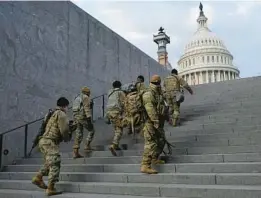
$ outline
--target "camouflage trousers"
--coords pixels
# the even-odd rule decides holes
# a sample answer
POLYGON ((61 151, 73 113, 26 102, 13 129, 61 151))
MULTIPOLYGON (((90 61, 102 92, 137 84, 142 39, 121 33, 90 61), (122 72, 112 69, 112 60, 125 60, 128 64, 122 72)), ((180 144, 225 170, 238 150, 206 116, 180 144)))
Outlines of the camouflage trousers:
POLYGON ((122 115, 120 111, 114 110, 113 111, 111 110, 112 111, 107 111, 107 116, 108 118, 111 122, 114 128, 114 137, 112 143, 113 144, 116 146, 118 146, 122 136, 123 132, 123 126, 126 124, 123 124, 123 120, 122 115))
POLYGON ((141 164, 144 165, 150 166, 152 161, 158 159, 164 148, 165 144, 165 133, 163 128, 156 129, 151 123, 145 123, 145 125, 143 129, 144 137, 144 149, 143 156, 141 164))
POLYGON ((143 118, 142 114, 138 113, 137 113, 133 115, 127 115, 126 119, 125 117, 127 123, 127 127, 128 131, 136 130, 135 131, 135 133, 140 133, 141 129, 142 131, 143 125, 143 118), (132 128, 133 126, 133 130, 132 128))
POLYGON ((170 117, 172 120, 176 120, 179 119, 180 113, 180 105, 177 101, 176 103, 176 97, 172 95, 166 95, 166 102, 168 103, 169 107, 169 113, 170 117))
POLYGON ((94 127, 91 131, 90 129, 89 131, 88 126, 87 122, 83 121, 77 121, 77 127, 75 131, 75 135, 73 149, 79 149, 80 147, 80 145, 83 140, 83 135, 84 137, 83 133, 84 129, 88 130, 89 132, 86 139, 85 146, 86 147, 91 143, 94 137, 95 131, 94 127))
POLYGON ((61 164, 61 159, 59 151, 59 145, 55 144, 54 140, 43 138, 39 141, 39 148, 40 150, 44 156, 44 164, 39 171, 43 176, 48 176, 48 181, 50 184, 54 184, 59 181, 59 177, 61 164))

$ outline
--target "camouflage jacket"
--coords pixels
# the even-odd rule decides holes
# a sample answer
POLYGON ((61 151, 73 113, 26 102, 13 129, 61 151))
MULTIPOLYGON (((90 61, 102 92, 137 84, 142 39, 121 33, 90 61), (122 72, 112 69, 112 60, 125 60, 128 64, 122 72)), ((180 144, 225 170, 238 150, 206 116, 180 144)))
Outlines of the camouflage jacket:
MULTIPOLYGON (((65 112, 63 111, 58 107, 55 110, 55 111, 50 118, 46 126, 45 131, 42 137, 48 139, 50 139, 54 141, 58 144, 63 141, 67 141, 70 139, 70 135, 69 122, 68 118, 65 112)), ((46 117, 45 118, 46 120, 46 117)))
POLYGON ((188 83, 182 78, 177 75, 171 74, 171 75, 165 78, 164 81, 163 86, 164 92, 168 93, 169 92, 177 91, 181 91, 181 87, 187 88, 188 87, 189 87, 188 83))
POLYGON ((156 86, 152 84, 151 83, 148 89, 143 95, 142 100, 143 98, 143 104, 147 114, 147 120, 150 122, 154 124, 155 123, 161 124, 162 121, 164 124, 164 120, 163 118, 165 115, 165 108, 166 108, 161 90, 156 86))

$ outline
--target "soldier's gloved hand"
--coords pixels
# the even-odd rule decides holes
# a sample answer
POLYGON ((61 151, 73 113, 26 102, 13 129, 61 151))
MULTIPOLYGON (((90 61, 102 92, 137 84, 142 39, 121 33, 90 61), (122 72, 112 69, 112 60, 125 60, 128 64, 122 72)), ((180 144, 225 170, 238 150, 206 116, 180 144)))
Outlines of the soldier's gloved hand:
POLYGON ((87 121, 87 126, 89 127, 87 127, 89 131, 93 130, 93 124, 90 116, 89 118, 88 116, 87 121))

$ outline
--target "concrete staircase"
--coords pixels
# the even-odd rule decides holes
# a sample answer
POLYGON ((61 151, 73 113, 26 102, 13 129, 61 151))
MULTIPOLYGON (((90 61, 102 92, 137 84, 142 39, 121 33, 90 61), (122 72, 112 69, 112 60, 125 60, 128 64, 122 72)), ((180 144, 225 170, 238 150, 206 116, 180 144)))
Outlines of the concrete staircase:
MULTIPOLYGON (((93 152, 83 159, 72 160, 71 145, 62 145, 62 157, 61 180, 56 187, 66 193, 55 197, 78 198, 129 198, 164 197, 187 198, 261 198, 261 120, 260 116, 261 104, 261 78, 257 77, 197 86, 194 88, 195 95, 186 97, 186 100, 182 107, 182 126, 173 128, 166 124, 166 135, 169 141, 175 143, 176 147, 173 151, 173 155, 167 159, 167 164, 156 166, 160 173, 156 175, 147 175, 139 173, 143 144, 142 139, 127 142, 127 150, 120 151, 118 157, 112 157, 106 146, 100 146, 100 151, 93 152)), ((42 161, 40 154, 36 154, 28 159, 18 159, 15 165, 4 166, 4 172, 0 172, 0 198, 36 198, 45 197, 44 192, 31 184, 31 179, 41 165, 42 161)), ((105 124, 104 131, 97 131, 97 133, 107 133, 105 124)))

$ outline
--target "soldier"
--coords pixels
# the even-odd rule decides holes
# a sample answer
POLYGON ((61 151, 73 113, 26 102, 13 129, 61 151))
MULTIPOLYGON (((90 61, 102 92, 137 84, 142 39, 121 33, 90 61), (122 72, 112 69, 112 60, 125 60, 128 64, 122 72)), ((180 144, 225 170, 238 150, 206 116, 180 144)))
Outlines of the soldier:
POLYGON ((127 122, 128 122, 130 127, 130 131, 129 134, 132 134, 135 130, 135 132, 139 133, 142 127, 143 117, 143 113, 144 109, 143 107, 141 95, 139 94, 135 85, 131 84, 128 89, 128 92, 126 98, 125 108, 126 112, 126 116, 127 122))
POLYGON ((177 101, 177 97, 176 99, 177 94, 183 94, 182 91, 182 87, 183 87, 188 90, 188 91, 191 95, 193 94, 193 90, 191 88, 184 79, 178 76, 178 72, 175 68, 171 71, 171 75, 165 78, 163 86, 164 86, 165 97, 167 102, 169 106, 169 111, 170 117, 169 121, 173 126, 177 126, 177 123, 179 119, 180 111, 180 103, 182 102, 177 101))
POLYGON ((117 156, 116 150, 120 150, 119 145, 120 140, 122 136, 123 130, 123 116, 124 110, 125 94, 121 89, 122 85, 120 81, 114 81, 112 85, 114 89, 109 90, 108 94, 107 109, 106 115, 107 117, 114 126, 114 136, 113 141, 109 148, 112 154, 112 155, 117 156))
POLYGON ((142 160, 141 165, 141 172, 149 174, 157 174, 158 172, 151 167, 151 164, 161 164, 166 163, 162 160, 158 160, 159 156, 163 150, 165 145, 165 134, 164 129, 165 115, 164 115, 166 106, 164 102, 163 97, 161 90, 161 78, 157 75, 152 76, 150 81, 150 85, 147 91, 143 95, 143 104, 145 108, 146 112, 145 124, 143 129, 144 135, 144 151, 142 160))
MULTIPOLYGON (((66 114, 69 105, 69 101, 66 98, 62 97, 57 100, 57 107, 48 121, 46 126, 45 131, 39 142, 39 150, 43 153, 44 157, 44 163, 43 167, 39 170, 38 174, 32 179, 32 183, 38 186, 39 188, 46 189, 46 194, 49 196, 60 194, 62 192, 57 192, 54 187, 59 180, 60 169, 61 163, 61 159, 59 151, 59 144, 63 141, 67 142, 70 141, 71 135, 68 118, 66 114), (43 180, 43 176, 48 176, 48 188, 43 180)), ((46 121, 46 116, 45 119, 46 121)))
POLYGON ((141 75, 137 77, 136 87, 138 92, 140 93, 146 89, 144 82, 144 77, 141 75))
POLYGON ((95 130, 92 122, 91 113, 91 112, 90 89, 87 87, 83 87, 80 94, 76 97, 73 103, 73 112, 74 120, 77 124, 76 134, 74 142, 73 151, 73 158, 82 158, 83 156, 79 154, 80 145, 83 139, 83 132, 84 128, 88 130, 89 132, 87 137, 86 139, 85 146, 84 150, 87 152, 92 150, 90 145, 93 139, 95 132, 95 130))

